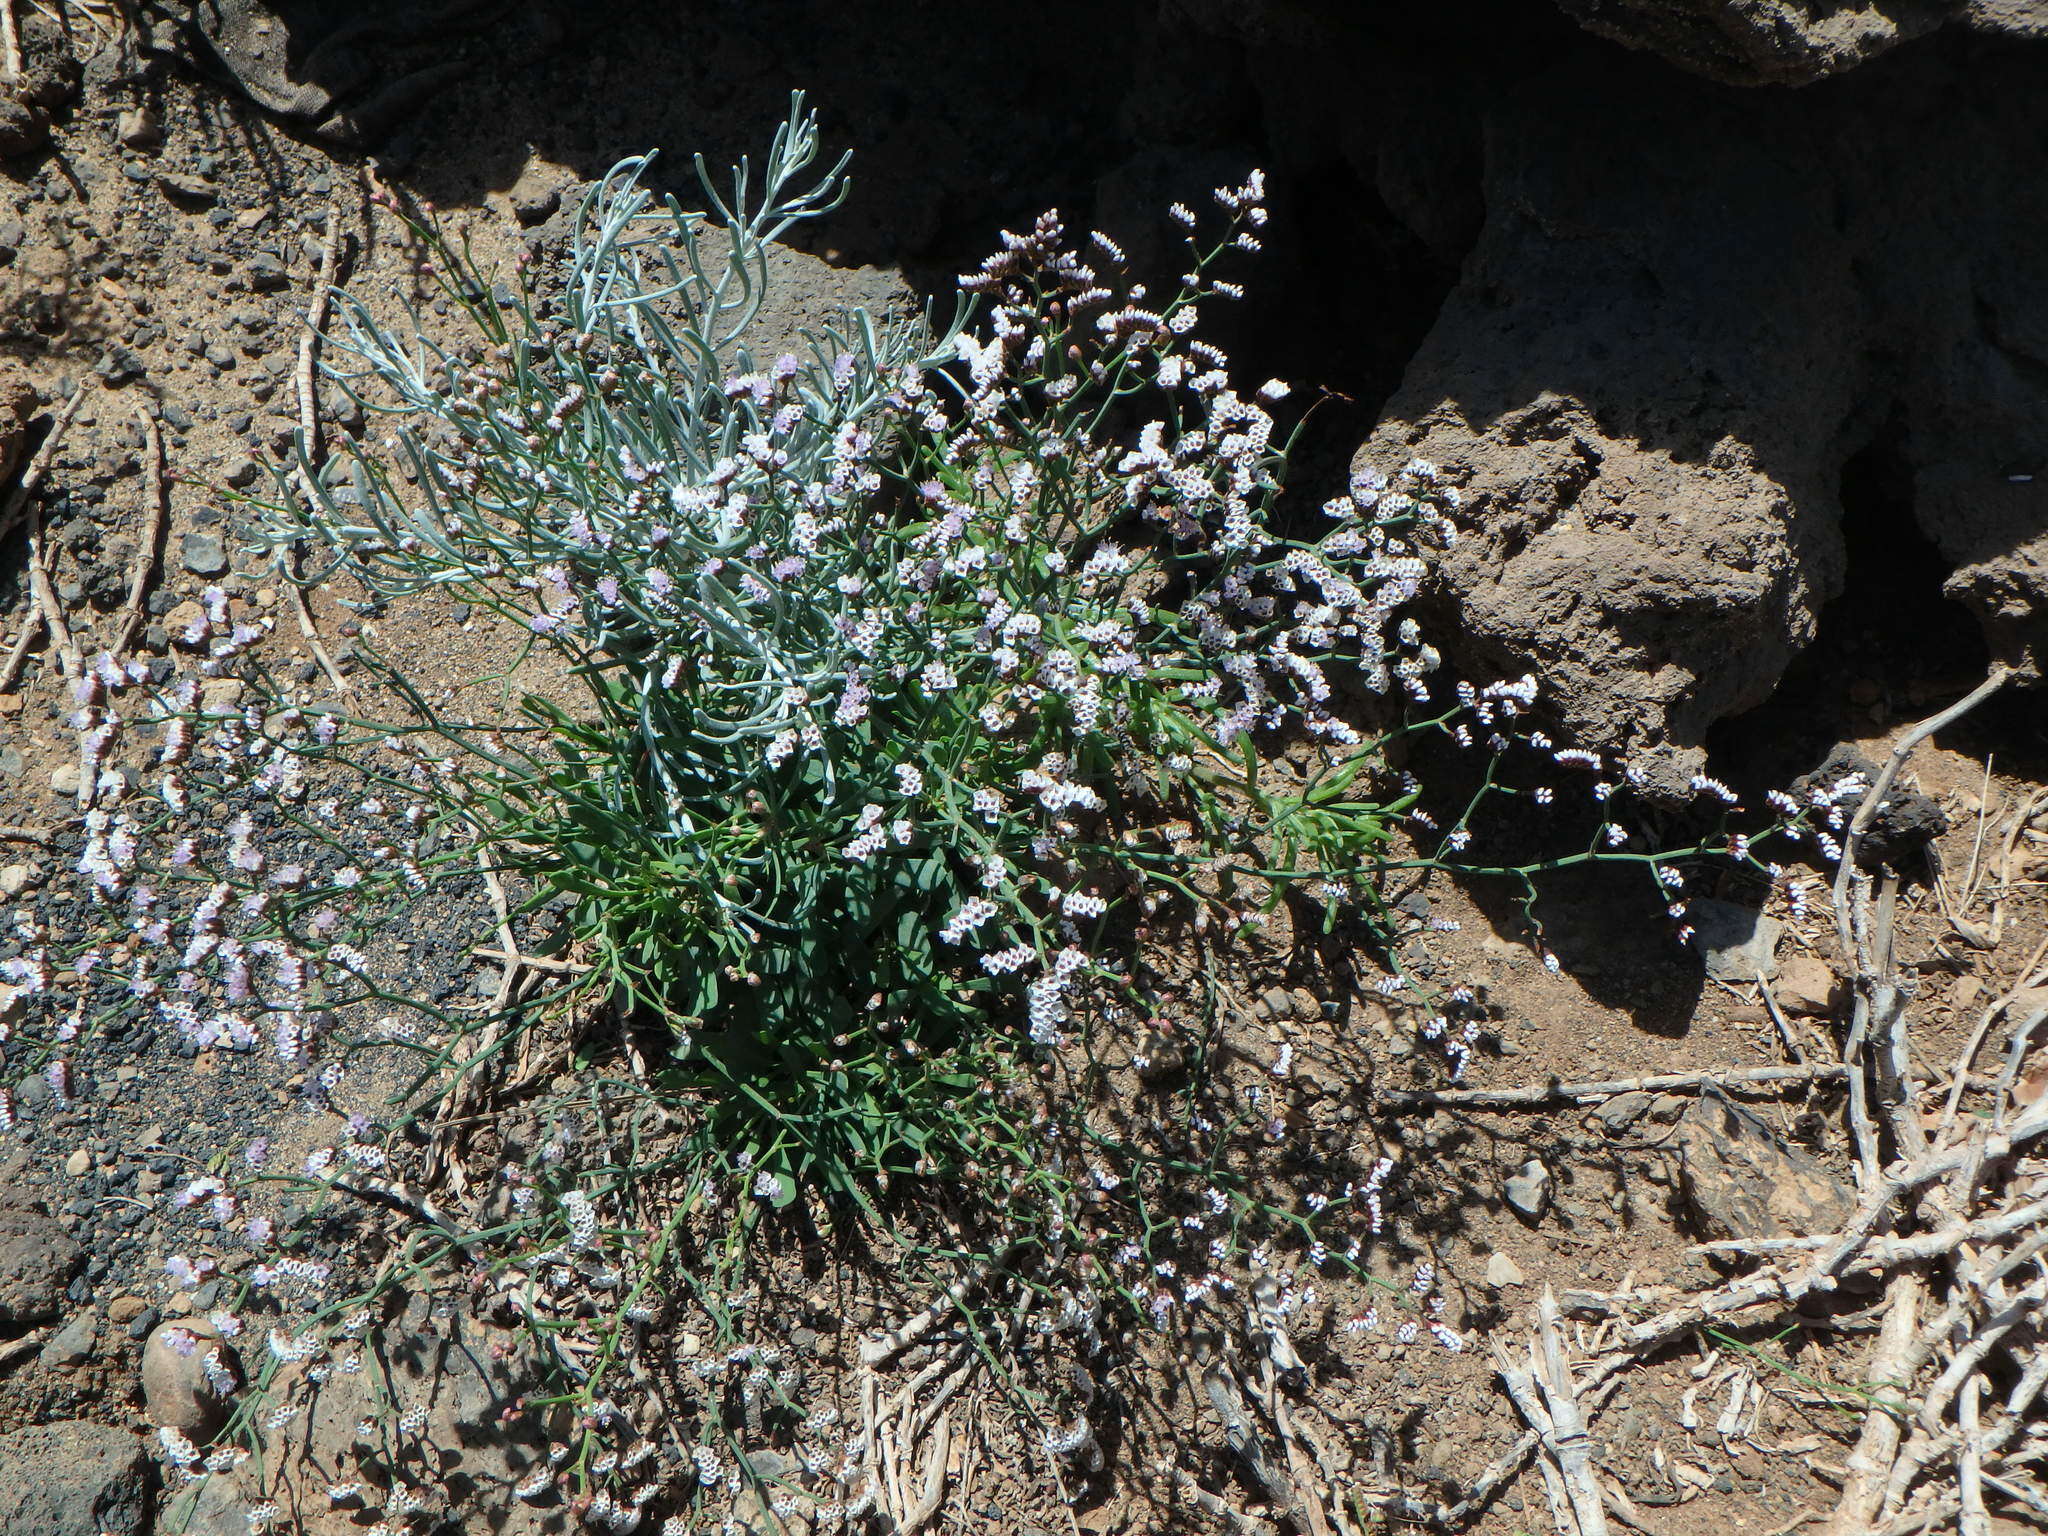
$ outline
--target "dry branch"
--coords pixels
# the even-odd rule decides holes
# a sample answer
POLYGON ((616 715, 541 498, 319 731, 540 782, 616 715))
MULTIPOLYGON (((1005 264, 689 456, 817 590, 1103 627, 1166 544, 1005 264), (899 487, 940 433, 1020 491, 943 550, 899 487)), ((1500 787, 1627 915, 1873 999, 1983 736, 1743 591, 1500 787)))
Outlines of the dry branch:
POLYGON ((1629 1092, 1670 1092, 1777 1087, 1838 1079, 1848 1071, 1839 1064, 1654 1074, 1635 1078, 1565 1083, 1551 1083, 1514 1088, 1401 1091, 1386 1094, 1382 1101, 1389 1109, 1402 1110, 1442 1107, 1505 1109, 1540 1107, 1583 1099, 1612 1097, 1629 1092))
POLYGON ((145 433, 145 500, 143 524, 131 566, 124 615, 108 649, 117 656, 128 651, 143 623, 148 586, 156 571, 168 515, 168 502, 164 480, 164 457, 161 433, 155 418, 146 410, 138 406, 135 414, 145 433))

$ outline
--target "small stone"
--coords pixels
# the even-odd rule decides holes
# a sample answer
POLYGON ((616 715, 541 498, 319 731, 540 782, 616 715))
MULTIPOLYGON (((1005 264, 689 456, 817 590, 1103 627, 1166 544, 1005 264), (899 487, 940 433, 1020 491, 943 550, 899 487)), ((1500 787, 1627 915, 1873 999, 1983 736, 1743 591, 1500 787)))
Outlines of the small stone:
POLYGON ((9 897, 17 896, 32 884, 32 871, 27 864, 12 864, 0 869, 0 894, 9 897))
POLYGON ((218 1392, 206 1368, 210 1356, 217 1351, 228 1378, 238 1388, 243 1379, 238 1356, 210 1324, 194 1319, 163 1323, 152 1332, 144 1346, 141 1374, 146 1410, 152 1423, 179 1429, 196 1443, 205 1443, 224 1422, 230 1406, 227 1397, 218 1392))
POLYGON ((702 1341, 699 1335, 689 1332, 685 1332, 679 1337, 679 1352, 685 1357, 694 1357, 702 1351, 702 1341))
POLYGON ((213 184, 198 177, 180 173, 165 172, 158 175, 157 181, 167 198, 177 205, 194 209, 209 206, 218 199, 218 190, 213 184))
POLYGON ((229 558, 222 538, 216 533, 196 531, 185 534, 181 541, 181 559, 186 569, 196 575, 211 577, 221 575, 229 569, 229 558))
POLYGON ((1525 1277, 1518 1265, 1506 1253, 1496 1252, 1489 1257, 1485 1273, 1486 1283, 1497 1290, 1525 1284, 1525 1277))
POLYGON ((1617 1095, 1599 1106, 1594 1112, 1594 1117, 1609 1133, 1619 1133, 1649 1112, 1655 1101, 1651 1093, 1640 1091, 1633 1091, 1617 1095))
POLYGON ((0 777, 11 779, 18 779, 26 771, 26 762, 18 750, 11 746, 0 746, 0 777))
POLYGON ((261 472, 261 468, 253 458, 243 457, 232 464, 226 474, 225 479, 228 485, 237 489, 245 489, 256 481, 261 472))
POLYGON ((1140 1079, 1148 1084, 1162 1081, 1181 1069, 1185 1064, 1185 1053, 1176 1040, 1159 1030, 1147 1029, 1141 1037, 1133 1054, 1133 1064, 1140 1079))
POLYGON ((243 1487, 233 1472, 208 1473, 180 1490, 166 1502, 157 1530, 177 1536, 249 1536, 251 1527, 245 1511, 258 1501, 256 1495, 243 1487))
POLYGON ((1504 1182, 1504 1194, 1508 1204, 1520 1215, 1532 1222, 1540 1219, 1548 1207, 1553 1177, 1541 1160, 1532 1158, 1504 1182))
POLYGON ((1733 984, 1754 983, 1760 975, 1767 981, 1776 975, 1775 950, 1783 924, 1750 908, 1711 898, 1698 898, 1686 904, 1686 919, 1694 929, 1694 941, 1710 978, 1733 984))
POLYGON ((53 770, 50 775, 50 786, 53 792, 62 796, 74 796, 78 794, 81 780, 81 771, 77 763, 66 763, 53 770))
POLYGON ((525 167, 509 192, 508 197, 515 219, 523 227, 532 227, 552 216, 560 206, 561 192, 559 185, 551 184, 559 172, 542 162, 532 162, 525 167))
POLYGON ((196 601, 188 599, 175 604, 163 617, 166 630, 183 644, 183 637, 206 620, 205 609, 196 601))
POLYGON ((82 1310, 43 1345, 38 1360, 45 1366, 72 1367, 90 1358, 97 1340, 97 1322, 92 1311, 82 1310))
POLYGON ((238 678, 211 678, 202 681, 200 687, 200 702, 202 713, 209 715, 228 715, 236 712, 245 692, 245 684, 238 678))
POLYGON ((166 1181, 164 1176, 153 1169, 144 1168, 138 1172, 136 1180, 136 1192, 142 1196, 150 1196, 161 1192, 165 1186, 166 1181))
POLYGON ((163 137, 163 126, 159 114, 151 107, 146 105, 122 111, 117 118, 117 136, 123 145, 130 148, 145 148, 159 144, 163 137))
POLYGON ((127 1336, 138 1341, 145 1340, 160 1321, 160 1315, 156 1308, 145 1306, 144 1310, 135 1316, 126 1326, 127 1336))
POLYGON ((148 1310, 148 1303, 142 1298, 130 1295, 114 1297, 108 1304, 108 1319, 117 1326, 126 1326, 148 1310))
POLYGON ((1821 1018, 1833 1012, 1841 996, 1841 983, 1833 969, 1824 959, 1808 954, 1796 954, 1782 962, 1772 988, 1772 995, 1787 1013, 1821 1018))
POLYGON ((144 360, 129 347, 118 343, 109 347, 102 357, 96 371, 107 384, 117 386, 130 382, 143 376, 147 370, 144 360))
POLYGON ((89 1150, 81 1148, 72 1153, 67 1159, 65 1166, 66 1174, 73 1178, 82 1177, 91 1171, 93 1160, 89 1150))
POLYGON ((277 292, 290 284, 290 275, 278 257, 267 252, 259 252, 247 263, 251 287, 259 292, 277 292))

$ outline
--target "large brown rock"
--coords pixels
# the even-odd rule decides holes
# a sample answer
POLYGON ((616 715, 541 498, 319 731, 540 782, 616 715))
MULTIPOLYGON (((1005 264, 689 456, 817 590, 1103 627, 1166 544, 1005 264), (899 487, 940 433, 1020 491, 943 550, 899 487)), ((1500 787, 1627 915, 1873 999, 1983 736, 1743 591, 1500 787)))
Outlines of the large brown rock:
POLYGON ((2028 37, 2048 36, 2048 4, 2040 0, 1557 0, 1562 9, 1595 34, 1654 53, 1673 64, 1716 81, 1739 86, 1804 85, 1853 68, 1950 22, 1989 33, 2028 37))
POLYGON ((1581 740, 1634 762, 1662 798, 1683 799, 1713 722, 1762 702, 1845 579, 1841 468, 1854 453, 1882 438, 1912 467, 1914 517, 1952 567, 1946 590, 1977 613, 1994 652, 2034 678, 2048 654, 2048 474, 2026 479, 2048 444, 2048 287, 2033 279, 2048 240, 2048 106, 2025 51, 1965 63, 1947 51, 1919 47, 1818 93, 1740 94, 1678 77, 1583 65, 1505 93, 1485 122, 1484 226, 1454 290, 1359 459, 1389 469, 1415 454, 1437 461, 1469 499, 1471 534, 1446 563, 1439 644, 1476 672, 1538 673, 1562 722, 1581 740))

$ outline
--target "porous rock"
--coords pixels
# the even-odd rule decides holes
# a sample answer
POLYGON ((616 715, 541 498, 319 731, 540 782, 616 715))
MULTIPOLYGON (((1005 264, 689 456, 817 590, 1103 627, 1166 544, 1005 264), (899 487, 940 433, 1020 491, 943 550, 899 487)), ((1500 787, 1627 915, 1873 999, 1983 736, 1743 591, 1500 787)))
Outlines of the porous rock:
POLYGON ((1805 84, 1850 69, 1956 17, 1961 8, 1952 0, 1559 0, 1561 7, 1591 31, 1634 48, 1649 51, 1682 68, 1724 83, 1744 86, 1805 84))
POLYGON ((82 70, 62 30, 41 14, 26 13, 19 28, 23 70, 17 79, 0 84, 0 159, 26 155, 41 148, 48 139, 51 117, 76 95, 82 70))
POLYGON ((32 1325, 53 1318, 63 1309, 66 1287, 84 1257, 82 1249, 54 1218, 32 1210, 0 1204, 0 1325, 32 1325))
POLYGON ((1985 33, 2035 39, 2048 34, 2048 4, 2040 0, 1558 0, 1560 7, 1590 31, 1633 48, 1645 50, 1697 75, 1735 86, 1804 85, 1857 67, 1908 41, 1950 24, 1985 33))
POLYGON ((11 1536, 138 1536, 146 1529, 151 1503, 151 1464, 140 1442, 126 1431, 79 1419, 23 1428, 0 1437, 0 1498, 6 1503, 0 1526, 11 1536))
MULTIPOLYGON (((1858 844, 1859 863, 1897 862, 1946 830, 1949 821, 1939 802, 1894 780, 1876 809, 1858 844)), ((1816 769, 1794 780, 1788 789, 1795 798, 1806 801, 1816 794, 1832 798, 1834 790, 1855 775, 1867 786, 1875 783, 1879 769, 1850 744, 1837 745, 1816 769)), ((1854 815, 1863 796, 1855 793, 1838 801, 1846 815, 1854 815)))
POLYGON ((2048 440, 2048 396, 2030 381, 2048 356, 2048 292, 2026 277, 2048 225, 2048 94, 2036 89, 2037 63, 2016 47, 1972 57, 1917 44, 1820 92, 1741 93, 1660 71, 1589 60, 1525 79, 1483 109, 1483 228, 1358 463, 1390 471, 1414 455, 1433 460, 1464 497, 1465 536, 1443 563, 1437 643, 1470 674, 1542 677, 1547 709, 1579 741, 1633 765, 1656 800, 1690 799, 1711 725, 1763 702, 1847 579, 1841 471, 1854 455, 1880 444, 1908 465, 1914 519, 1949 568, 1943 591, 1974 612, 1994 655, 2034 681, 2048 656, 2048 478, 2023 472, 2048 440), (1963 96, 1982 110, 1942 111, 1963 96))

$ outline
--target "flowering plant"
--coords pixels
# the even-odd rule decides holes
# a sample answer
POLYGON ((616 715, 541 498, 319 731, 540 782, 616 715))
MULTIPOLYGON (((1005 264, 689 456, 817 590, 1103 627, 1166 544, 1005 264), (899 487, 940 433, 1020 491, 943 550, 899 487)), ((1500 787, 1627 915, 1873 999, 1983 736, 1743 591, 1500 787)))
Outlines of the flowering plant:
MULTIPOLYGON (((410 713, 471 767, 442 777, 474 835, 544 898, 561 898, 602 983, 676 1033, 675 1073, 733 1109, 765 1191, 787 1200, 801 1176, 944 1163, 917 1104, 958 1096, 984 1079, 992 995, 1021 984, 1034 1043, 1054 1043, 1118 903, 1220 899, 1201 863, 1259 845, 1285 868, 1353 869, 1387 832, 1358 775, 1377 760, 1337 711, 1333 670, 1419 694, 1436 656, 1396 612, 1425 574, 1416 542, 1448 540, 1452 526, 1424 465, 1394 486, 1362 476, 1313 538, 1283 537, 1268 519, 1285 456, 1271 412, 1285 385, 1238 394, 1219 350, 1193 334, 1203 311, 1240 293, 1218 270, 1228 252, 1256 250, 1265 215, 1259 175, 1217 193, 1225 230, 1204 246, 1185 207, 1189 269, 1163 301, 1118 278, 1123 254, 1099 233, 1077 250, 1050 213, 959 284, 982 324, 885 323, 859 310, 770 360, 751 350, 773 238, 844 196, 843 165, 808 182, 818 131, 799 101, 769 153, 757 201, 743 162, 726 197, 704 176, 709 215, 650 196, 644 159, 625 161, 587 195, 556 297, 499 303, 484 276, 428 226, 445 284, 478 328, 462 350, 389 334, 352 298, 338 342, 361 366, 346 382, 400 422, 387 457, 359 452, 280 512, 278 538, 310 538, 383 597, 440 592, 503 616, 582 686, 573 706, 536 687, 517 730, 444 719, 394 671, 383 673, 410 713), (1323 749, 1305 786, 1280 800, 1262 783, 1251 737, 1287 725, 1323 749)), ((395 729, 356 721, 341 751, 395 729)))

